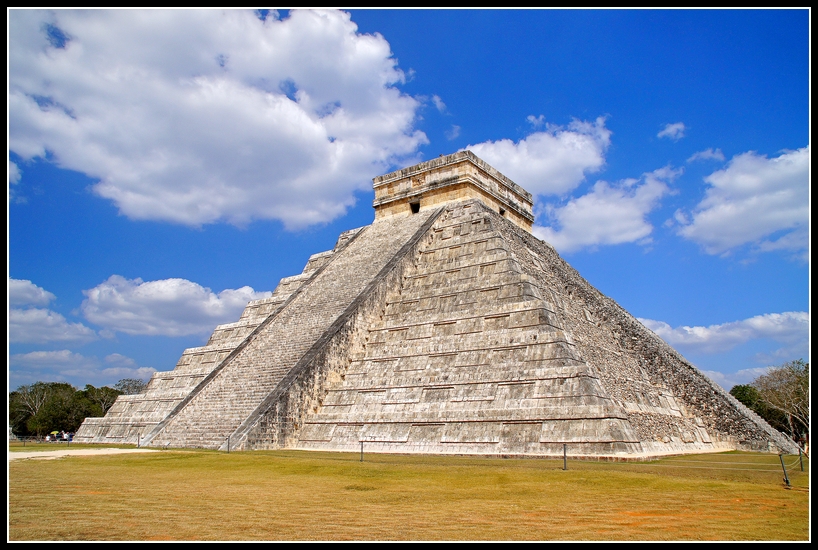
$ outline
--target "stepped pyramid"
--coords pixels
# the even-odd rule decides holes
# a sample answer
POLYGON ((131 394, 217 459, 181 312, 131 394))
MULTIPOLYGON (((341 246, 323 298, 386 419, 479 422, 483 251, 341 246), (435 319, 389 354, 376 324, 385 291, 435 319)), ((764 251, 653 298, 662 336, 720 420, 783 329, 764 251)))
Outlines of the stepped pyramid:
POLYGON ((736 449, 797 452, 797 447, 718 386, 608 297, 593 288, 546 243, 532 236, 532 195, 467 150, 375 178, 375 222, 341 234, 333 250, 311 256, 302 274, 282 279, 271 298, 249 302, 239 322, 218 326, 205 346, 185 350, 174 371, 155 373, 144 394, 121 396, 104 418, 87 418, 75 437, 78 441, 140 443, 144 445, 232 450, 281 448, 356 451, 363 441, 370 452, 487 454, 492 455, 574 455, 622 458, 736 449))

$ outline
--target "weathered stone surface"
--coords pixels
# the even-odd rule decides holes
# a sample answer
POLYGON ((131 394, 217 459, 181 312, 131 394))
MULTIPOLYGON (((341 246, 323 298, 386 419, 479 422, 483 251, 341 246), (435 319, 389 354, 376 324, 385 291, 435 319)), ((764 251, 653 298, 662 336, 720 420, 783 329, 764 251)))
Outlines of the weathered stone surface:
POLYGON ((376 220, 393 215, 405 215, 411 212, 413 205, 416 210, 429 208, 456 201, 474 198, 479 200, 517 225, 530 231, 534 220, 532 209, 533 203, 531 194, 469 151, 463 151, 377 177, 373 180, 375 192, 374 208, 376 220))
POLYGON ((239 322, 218 326, 205 347, 186 350, 174 371, 156 374, 144 395, 121 397, 104 419, 87 419, 77 436, 80 441, 126 441, 169 446, 244 449, 283 448, 357 451, 363 441, 369 452, 446 453, 512 455, 561 455, 565 444, 573 456, 637 457, 731 449, 796 450, 792 442, 754 415, 614 302, 592 287, 549 246, 529 233, 530 195, 472 154, 459 153, 376 178, 376 220, 372 225, 342 234, 334 250, 312 256, 302 274, 283 279, 271 298, 249 303, 239 322))

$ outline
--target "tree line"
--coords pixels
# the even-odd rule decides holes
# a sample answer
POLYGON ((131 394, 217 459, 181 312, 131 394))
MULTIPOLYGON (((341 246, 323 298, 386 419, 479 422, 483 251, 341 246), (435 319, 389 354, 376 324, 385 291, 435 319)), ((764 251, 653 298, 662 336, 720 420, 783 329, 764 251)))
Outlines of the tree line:
POLYGON ((9 393, 9 424, 15 436, 43 436, 56 431, 74 433, 86 417, 103 417, 120 395, 141 393, 147 387, 147 381, 129 378, 120 380, 113 387, 105 386, 97 388, 89 384, 80 390, 65 382, 38 382, 28 385, 23 385, 9 393))
POLYGON ((768 369, 766 374, 759 376, 750 384, 734 386, 729 393, 769 423, 773 427, 786 434, 803 446, 807 443, 809 431, 809 363, 799 359, 768 369))

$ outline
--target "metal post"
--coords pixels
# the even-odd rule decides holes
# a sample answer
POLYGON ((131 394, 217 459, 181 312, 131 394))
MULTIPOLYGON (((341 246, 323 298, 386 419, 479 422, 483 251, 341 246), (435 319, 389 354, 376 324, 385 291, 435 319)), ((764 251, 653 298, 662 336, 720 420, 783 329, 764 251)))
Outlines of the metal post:
POLYGON ((361 447, 360 461, 363 462, 364 452, 364 441, 362 440, 360 441, 361 447))
POLYGON ((227 452, 229 455, 230 451, 230 437, 228 434, 227 441, 227 452))
POLYGON ((567 470, 567 444, 564 443, 563 447, 564 455, 564 465, 563 470, 567 470))
POLYGON ((787 473, 785 465, 783 459, 783 454, 779 454, 780 461, 784 472, 784 480, 788 488, 791 487, 789 479, 787 473))
POLYGON ((138 433, 137 448, 139 448, 141 443, 141 434, 138 433))
POLYGON ((801 449, 799 447, 799 456, 800 468, 802 472, 804 471, 803 460, 803 454, 801 449))

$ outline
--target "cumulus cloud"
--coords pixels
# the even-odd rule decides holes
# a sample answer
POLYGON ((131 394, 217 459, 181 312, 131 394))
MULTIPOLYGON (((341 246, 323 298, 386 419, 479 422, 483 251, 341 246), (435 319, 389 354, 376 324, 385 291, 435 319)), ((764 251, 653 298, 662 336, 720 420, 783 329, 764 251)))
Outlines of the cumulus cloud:
POLYGON ((614 184, 599 180, 589 193, 571 200, 563 206, 546 205, 544 213, 552 226, 535 225, 533 231, 537 237, 551 244, 561 252, 571 252, 582 248, 633 242, 648 243, 654 226, 647 220, 647 215, 658 205, 661 198, 670 191, 668 184, 680 174, 681 170, 663 168, 643 175, 641 180, 630 179, 614 184))
POLYGON ((114 202, 122 214, 134 219, 161 220, 194 226, 221 221, 243 225, 255 219, 276 219, 292 229, 329 221, 343 214, 355 201, 354 191, 370 189, 371 179, 395 164, 415 160, 418 147, 429 140, 413 127, 419 102, 396 88, 406 80, 382 35, 361 35, 347 12, 293 10, 284 21, 271 12, 263 21, 253 11, 225 10, 13 10, 9 12, 9 148, 25 160, 39 156, 98 180, 92 191, 114 202))
POLYGON ((9 165, 8 179, 9 183, 8 192, 8 196, 9 202, 23 203, 27 202, 25 198, 20 196, 15 185, 18 184, 22 177, 22 173, 18 165, 10 160, 9 165))
POLYGON ((108 280, 89 290, 83 291, 86 297, 81 306, 85 318, 109 331, 137 335, 152 335, 179 336, 210 333, 217 324, 236 321, 249 301, 271 296, 271 292, 257 292, 247 286, 237 289, 227 289, 217 293, 185 279, 169 279, 144 282, 140 279, 129 280, 113 274, 108 280))
POLYGON ((49 309, 29 306, 46 306, 56 299, 55 295, 27 280, 20 280, 9 278, 8 283, 9 310, 8 319, 8 334, 10 343, 32 343, 43 344, 52 342, 81 344, 96 340, 98 336, 95 331, 81 323, 71 323, 62 315, 49 309))
POLYGON ((728 391, 736 385, 744 384, 748 384, 752 382, 761 375, 767 374, 769 368, 765 367, 757 367, 759 368, 742 369, 732 373, 723 373, 718 371, 706 370, 701 371, 723 388, 728 391))
POLYGON ((13 307, 28 306, 45 306, 55 299, 55 295, 34 284, 28 280, 20 280, 9 278, 8 283, 9 306, 13 307))
POLYGON ((47 380, 66 380, 69 372, 92 370, 98 368, 99 362, 96 358, 84 356, 69 350, 61 350, 59 351, 37 351, 24 354, 10 355, 10 366, 14 367, 15 374, 20 377, 33 373, 49 373, 41 379, 47 380))
POLYGON ((725 159, 724 155, 720 149, 715 149, 709 148, 709 149, 697 152, 687 159, 688 163, 699 161, 713 160, 718 161, 724 161, 725 159))
POLYGON ((81 323, 69 323, 62 314, 46 309, 36 308, 28 309, 10 309, 8 321, 9 337, 10 343, 33 343, 42 344, 56 342, 86 343, 98 339, 96 332, 81 323))
POLYGON ((104 358, 104 366, 99 369, 99 374, 109 380, 120 380, 124 378, 133 378, 145 380, 149 380, 156 369, 149 367, 139 367, 135 360, 131 358, 117 353, 113 353, 104 358))
POLYGON ((21 172, 17 164, 9 160, 9 169, 8 178, 9 184, 15 184, 19 182, 21 178, 21 172))
POLYGON ((683 326, 674 328, 664 322, 647 319, 638 319, 643 324, 671 345, 690 352, 708 354, 721 353, 752 340, 770 339, 785 346, 773 353, 780 357, 795 357, 807 354, 809 338, 809 312, 787 312, 760 315, 743 320, 708 326, 683 326))
POLYGON ((685 136, 686 126, 681 122, 667 124, 664 129, 660 131, 657 135, 657 137, 662 138, 668 138, 674 141, 678 141, 685 136))
POLYGON ((537 128, 541 127, 546 123, 545 116, 541 114, 541 115, 535 117, 534 115, 527 115, 526 119, 533 127, 537 128))
POLYGON ((70 383, 79 389, 90 383, 97 386, 111 385, 124 378, 149 379, 156 370, 151 367, 139 367, 132 359, 119 355, 120 360, 112 362, 106 359, 107 366, 94 357, 90 357, 67 350, 58 351, 38 351, 22 354, 11 355, 9 359, 10 368, 9 375, 10 387, 16 387, 36 381, 61 381, 70 383))
POLYGON ((446 110, 446 106, 442 99, 437 95, 433 95, 431 99, 437 110, 441 112, 445 112, 446 110))
POLYGON ((810 147, 788 151, 772 159, 751 151, 736 156, 723 168, 704 178, 709 185, 704 198, 690 214, 688 223, 684 223, 689 217, 682 212, 675 217, 680 223, 679 233, 686 238, 698 243, 710 254, 722 254, 749 243, 758 251, 787 250, 806 260, 808 248, 809 206, 809 179, 810 147))
POLYGON ((484 142, 466 147, 534 195, 562 195, 576 188, 585 178, 586 174, 599 171, 604 165, 606 152, 610 144, 611 131, 606 128, 604 116, 592 122, 575 120, 566 126, 547 124, 544 131, 533 133, 516 143, 508 139, 484 142))
POLYGON ((110 354, 104 358, 105 363, 111 365, 112 367, 125 368, 132 368, 136 366, 136 361, 128 357, 122 355, 118 353, 110 354))

